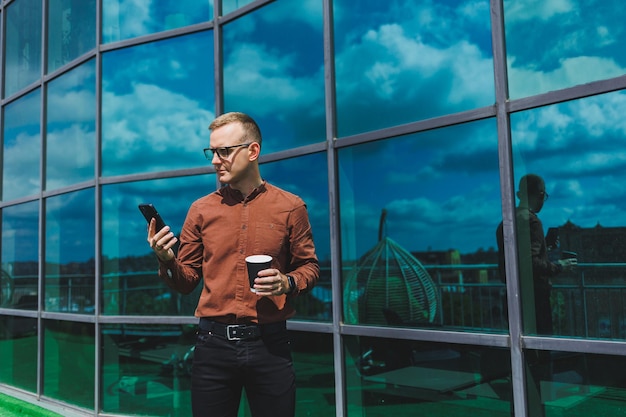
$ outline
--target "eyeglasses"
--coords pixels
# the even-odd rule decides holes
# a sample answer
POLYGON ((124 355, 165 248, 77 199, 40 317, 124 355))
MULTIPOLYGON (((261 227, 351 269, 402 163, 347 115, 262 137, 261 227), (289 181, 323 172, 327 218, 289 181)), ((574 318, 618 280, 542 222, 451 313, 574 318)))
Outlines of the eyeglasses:
POLYGON ((541 195, 543 196, 543 200, 544 202, 548 200, 549 196, 549 194, 547 192, 543 191, 544 192, 540 192, 540 196, 541 195))
POLYGON ((234 148, 244 147, 248 147, 253 143, 245 143, 231 146, 215 148, 206 148, 203 150, 205 156, 207 160, 212 160, 216 153, 220 159, 228 159, 232 155, 234 148))

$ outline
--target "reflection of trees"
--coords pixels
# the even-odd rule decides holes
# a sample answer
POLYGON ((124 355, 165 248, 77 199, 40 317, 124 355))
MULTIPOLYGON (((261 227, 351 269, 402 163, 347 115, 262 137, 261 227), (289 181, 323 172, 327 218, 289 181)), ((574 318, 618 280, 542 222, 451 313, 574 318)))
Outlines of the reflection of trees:
POLYGON ((125 272, 135 272, 156 271, 158 267, 158 262, 152 252, 141 256, 129 256, 121 258, 110 258, 106 256, 102 256, 102 269, 104 273, 125 272))
POLYGON ((12 298, 13 292, 13 280, 9 273, 4 270, 1 270, 0 281, 0 307, 4 306, 9 304, 12 298))

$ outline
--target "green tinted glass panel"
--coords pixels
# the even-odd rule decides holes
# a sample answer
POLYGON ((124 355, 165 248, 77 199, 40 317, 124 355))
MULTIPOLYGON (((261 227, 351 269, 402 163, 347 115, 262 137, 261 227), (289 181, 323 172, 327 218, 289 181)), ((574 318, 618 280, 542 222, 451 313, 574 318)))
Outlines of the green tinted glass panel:
POLYGON ((349 416, 392 416, 405 417, 421 415, 456 417, 470 416, 475 417, 508 417, 512 416, 510 354, 509 350, 486 347, 352 336, 345 339, 346 400, 349 416))
POLYGON ((296 377, 297 394, 296 399, 296 416, 322 417, 335 416, 335 386, 334 375, 333 342, 332 335, 300 332, 290 332, 293 360, 296 377))
POLYGON ((4 110, 4 119, 3 164, 2 200, 6 201, 25 196, 37 194, 40 190, 41 131, 41 99, 40 90, 36 90, 6 106, 4 110))
POLYGON ((215 175, 198 176, 109 185, 102 187, 103 204, 102 213, 102 286, 103 290, 102 303, 103 314, 118 315, 170 315, 193 316, 201 288, 199 285, 191 295, 182 295, 172 290, 157 276, 158 262, 147 242, 147 226, 146 221, 138 209, 139 203, 152 203, 175 234, 179 235, 188 209, 195 200, 215 189, 215 175))
POLYGON ((241 111, 249 114, 257 121, 265 138, 271 138, 263 143, 263 151, 267 153, 325 140, 325 122, 323 37, 322 2, 309 2, 306 8, 300 2, 280 1, 271 3, 256 11, 227 24, 224 28, 224 111, 241 111))
POLYGON ((623 35, 623 23, 626 18, 626 12, 620 0, 598 0, 551 2, 538 2, 534 0, 504 1, 504 11, 506 34, 506 47, 510 97, 517 98, 565 88, 580 84, 624 75, 626 71, 626 41, 623 35))
POLYGON ((95 129, 96 105, 95 60, 91 60, 50 82, 48 86, 47 102, 46 155, 46 190, 54 189, 94 179, 95 144, 96 140, 95 129))
POLYGON ((110 52, 103 55, 102 72, 103 81, 102 94, 102 175, 107 176, 195 167, 208 165, 202 150, 208 145, 209 137, 208 126, 214 117, 213 66, 213 47, 212 32, 202 32, 110 52))
POLYGON ((490 22, 490 5, 488 0, 480 0, 469 3, 455 0, 410 2, 369 0, 360 1, 357 8, 352 0, 334 0, 334 28, 336 81, 337 131, 340 137, 490 105, 495 101, 490 22))
POLYGON ((35 318, 12 316, 0 316, 0 370, 0 382, 12 386, 32 392, 36 392, 37 368, 37 319, 35 318))
MULTIPOLYGON (((623 301, 626 288, 626 266, 623 261, 626 248, 626 217, 622 208, 623 197, 626 193, 626 178, 622 156, 626 149, 626 135, 621 127, 623 123, 621 110, 626 102, 626 94, 621 91, 513 114, 511 118, 515 181, 516 190, 522 177, 531 173, 543 178, 548 198, 533 199, 543 204, 533 207, 542 225, 534 239, 527 222, 518 222, 520 276, 526 333, 540 332, 554 335, 615 339, 626 339, 626 312, 623 301), (561 271, 555 264, 570 256, 569 251, 577 255, 578 267, 561 271), (559 239, 551 245, 546 237, 550 229, 555 229, 559 239), (542 294, 537 294, 537 288, 543 289, 542 294), (546 288, 546 282, 551 282, 551 288, 546 288)), ((518 193, 517 206, 522 202, 518 193)), ((529 189, 529 202, 533 194, 529 189)))
POLYGON ((341 149, 338 154, 341 216, 344 320, 349 323, 447 328, 458 330, 474 330, 504 331, 507 325, 505 310, 505 285, 498 272, 495 232, 501 215, 496 129, 495 120, 487 120, 341 149))
POLYGON ((95 298, 94 288, 95 280, 94 272, 95 268, 94 258, 95 250, 95 219, 94 190, 92 188, 48 198, 46 202, 45 291, 45 310, 89 314, 94 314, 95 298))
POLYGON ((43 394, 48 397, 89 409, 94 409, 95 369, 95 337, 93 324, 52 320, 45 320, 44 325, 43 384, 43 394))
POLYGON ((96 47, 96 0, 48 0, 48 47, 47 51, 48 63, 47 71, 51 72, 96 47))
POLYGON ((0 307, 27 309, 33 310, 37 308, 39 254, 39 202, 32 202, 2 208, 1 260, 2 274, 0 307))
POLYGON ((102 3, 102 35, 103 43, 108 43, 177 28, 208 21, 212 19, 212 1, 200 0, 107 0, 102 3))
POLYGON ((327 187, 328 181, 326 156, 325 152, 306 156, 263 165, 261 167, 263 178, 269 182, 301 197, 306 204, 313 233, 316 251, 320 264, 320 276, 317 285, 308 293, 300 295, 293 300, 297 313, 297 318, 303 320, 313 320, 332 321, 330 242, 329 208, 327 187))
POLYGON ((5 60, 4 96, 7 97, 41 78, 41 56, 42 50, 41 46, 42 38, 41 34, 42 18, 42 0, 16 0, 6 8, 5 53, 5 60))
POLYGON ((104 412, 126 415, 175 416, 191 416, 190 382, 191 364, 193 358, 193 349, 197 330, 195 325, 116 324, 103 326, 102 331, 102 408, 104 412))
POLYGON ((525 354, 527 376, 528 402, 527 407, 529 416, 539 416, 554 417, 567 415, 572 416, 622 416, 626 408, 626 358, 622 356, 596 355, 591 354, 553 351, 530 351, 525 354))

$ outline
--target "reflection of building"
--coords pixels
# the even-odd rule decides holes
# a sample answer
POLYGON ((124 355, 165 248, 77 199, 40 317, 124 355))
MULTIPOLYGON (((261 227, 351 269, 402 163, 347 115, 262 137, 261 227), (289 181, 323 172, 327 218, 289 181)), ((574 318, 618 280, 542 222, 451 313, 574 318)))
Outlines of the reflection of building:
POLYGON ((599 224, 591 228, 582 228, 568 221, 568 222, 559 227, 559 231, 560 249, 577 253, 579 262, 584 263, 609 263, 624 262, 626 250, 626 227, 604 227, 599 224))

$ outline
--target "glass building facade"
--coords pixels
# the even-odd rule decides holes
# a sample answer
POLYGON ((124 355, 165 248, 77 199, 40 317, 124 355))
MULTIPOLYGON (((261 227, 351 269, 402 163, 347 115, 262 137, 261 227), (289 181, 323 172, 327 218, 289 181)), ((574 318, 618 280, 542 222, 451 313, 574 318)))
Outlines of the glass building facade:
MULTIPOLYGON (((219 187, 214 170, 202 155, 209 139, 208 123, 223 112, 242 111, 256 118, 264 135, 261 171, 265 180, 301 196, 307 203, 322 271, 317 288, 295 300, 298 315, 288 323, 298 384, 297 416, 458 416, 489 417, 626 416, 626 169, 626 10, 619 0, 358 0, 0 0, 0 389, 45 406, 59 405, 78 415, 190 416, 190 368, 197 320, 193 316, 198 292, 183 296, 171 291, 156 275, 157 262, 146 242, 146 224, 136 206, 151 201, 174 230, 180 230, 190 203, 219 187), (543 177, 542 232, 559 235, 540 250, 551 264, 574 253, 579 265, 571 270, 555 267, 548 278, 535 272, 528 226, 520 221, 518 183, 528 173, 543 177), (549 282, 547 310, 538 308, 537 286, 549 282)), ((239 415, 250 416, 244 399, 239 415)))

